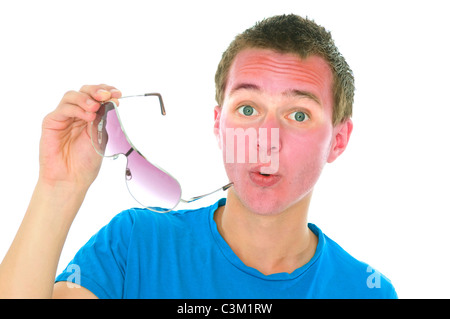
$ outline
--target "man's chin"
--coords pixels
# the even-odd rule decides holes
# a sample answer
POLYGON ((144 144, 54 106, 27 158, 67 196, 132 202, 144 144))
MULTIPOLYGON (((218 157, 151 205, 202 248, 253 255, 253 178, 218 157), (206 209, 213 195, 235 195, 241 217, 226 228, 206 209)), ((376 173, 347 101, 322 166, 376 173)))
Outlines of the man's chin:
POLYGON ((281 213, 289 206, 284 203, 280 201, 280 198, 270 195, 266 193, 253 193, 243 192, 241 193, 235 190, 234 189, 235 195, 242 205, 249 211, 255 214, 265 216, 273 216, 281 213))
POLYGON ((241 205, 245 207, 249 211, 257 215, 266 216, 274 216, 279 215, 296 205, 311 194, 312 190, 304 194, 292 199, 284 198, 285 192, 273 191, 272 192, 267 190, 263 191, 252 191, 247 187, 244 186, 242 192, 238 185, 234 185, 239 187, 233 188, 234 195, 241 205))

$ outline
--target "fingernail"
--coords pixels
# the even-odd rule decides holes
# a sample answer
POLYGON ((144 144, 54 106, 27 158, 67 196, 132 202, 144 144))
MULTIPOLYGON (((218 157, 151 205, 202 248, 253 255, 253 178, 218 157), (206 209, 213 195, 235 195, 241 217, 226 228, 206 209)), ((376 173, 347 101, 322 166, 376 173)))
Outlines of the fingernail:
POLYGON ((108 91, 103 89, 99 89, 97 92, 97 94, 110 93, 108 91))
POLYGON ((91 99, 87 99, 86 104, 89 106, 94 104, 96 102, 91 99))
POLYGON ((121 92, 119 90, 115 89, 111 89, 110 91, 112 96, 117 98, 121 96, 121 92))

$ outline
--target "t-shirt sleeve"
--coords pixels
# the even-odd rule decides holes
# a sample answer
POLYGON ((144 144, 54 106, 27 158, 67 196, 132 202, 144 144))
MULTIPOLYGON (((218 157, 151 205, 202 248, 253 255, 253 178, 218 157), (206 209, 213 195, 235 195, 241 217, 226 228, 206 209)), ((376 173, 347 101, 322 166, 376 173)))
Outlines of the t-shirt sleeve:
POLYGON ((105 226, 96 233, 78 252, 62 273, 56 277, 55 282, 65 281, 78 284, 92 292, 100 299, 106 298, 117 299, 122 298, 127 262, 127 256, 133 223, 131 215, 127 210, 115 216, 106 226, 105 226))

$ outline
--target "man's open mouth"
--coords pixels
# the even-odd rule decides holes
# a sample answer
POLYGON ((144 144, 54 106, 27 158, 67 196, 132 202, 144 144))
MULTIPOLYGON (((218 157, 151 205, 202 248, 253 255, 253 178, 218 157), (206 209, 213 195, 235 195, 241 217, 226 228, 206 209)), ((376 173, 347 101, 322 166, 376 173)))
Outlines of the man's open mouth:
POLYGON ((262 187, 269 187, 275 185, 281 179, 281 175, 268 174, 257 171, 251 171, 249 174, 250 180, 256 185, 262 187))

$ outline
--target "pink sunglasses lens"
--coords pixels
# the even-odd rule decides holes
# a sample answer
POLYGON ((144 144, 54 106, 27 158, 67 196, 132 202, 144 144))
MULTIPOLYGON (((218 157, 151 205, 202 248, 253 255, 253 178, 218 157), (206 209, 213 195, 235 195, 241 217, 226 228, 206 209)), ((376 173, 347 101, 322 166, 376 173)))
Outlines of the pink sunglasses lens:
POLYGON ((162 211, 172 210, 177 205, 181 197, 181 187, 177 180, 172 177, 167 173, 150 163, 142 156, 135 151, 132 151, 127 158, 128 159, 126 172, 127 186, 131 194, 139 203, 145 207, 159 207, 164 209, 162 211))
POLYGON ((129 143, 122 129, 113 103, 109 102, 101 106, 97 113, 97 116, 91 126, 91 140, 93 145, 97 152, 106 157, 114 156, 120 154, 127 156, 127 165, 125 173, 126 180, 129 191, 136 201, 145 207, 153 207, 154 210, 164 212, 172 209, 179 203, 181 196, 181 187, 177 180, 163 170, 152 164, 136 151, 129 143))

